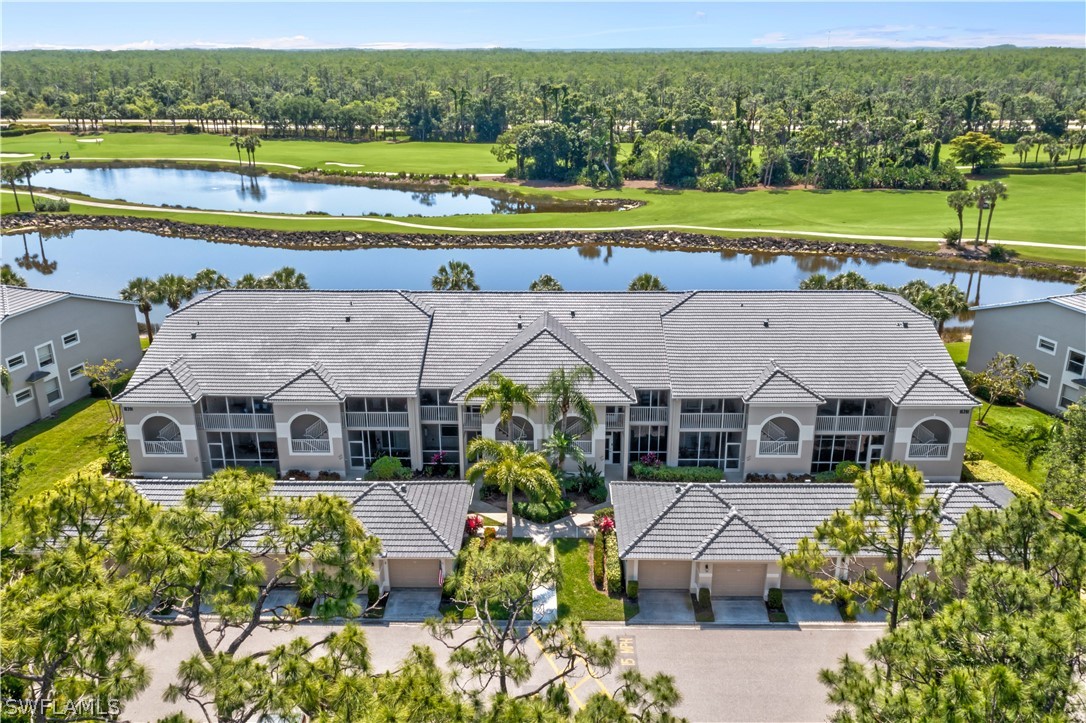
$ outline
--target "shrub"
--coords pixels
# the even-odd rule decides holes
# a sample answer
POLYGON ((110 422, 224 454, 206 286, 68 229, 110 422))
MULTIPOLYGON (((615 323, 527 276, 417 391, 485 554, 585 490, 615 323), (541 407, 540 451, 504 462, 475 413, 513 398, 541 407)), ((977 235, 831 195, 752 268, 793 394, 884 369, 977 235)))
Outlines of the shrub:
POLYGON ((834 471, 835 476, 841 481, 852 482, 864 472, 864 468, 852 461, 842 461, 837 464, 834 471))
POLYGON ((823 483, 830 483, 837 482, 838 478, 836 472, 831 470, 832 471, 826 471, 815 474, 812 478, 814 482, 823 483))
POLYGON ((0 130, 0 137, 9 138, 43 132, 47 132, 53 130, 50 126, 42 124, 43 125, 13 125, 7 129, 0 130))
POLYGON ((603 590, 605 585, 604 572, 605 543, 602 535, 598 535, 593 542, 592 548, 593 552, 593 578, 596 589, 603 590))
POLYGON ((297 480, 304 481, 310 480, 311 478, 308 472, 298 469, 291 469, 282 475, 287 479, 293 478, 297 480))
POLYGON ((608 487, 605 481, 587 490, 587 495, 592 502, 597 504, 605 502, 608 496, 608 487))
POLYGON ((597 526, 597 528, 601 534, 608 534, 614 532, 615 528, 614 518, 609 516, 604 516, 599 519, 597 526))
POLYGON ((106 457, 106 461, 102 470, 115 477, 129 477, 132 472, 130 457, 126 434, 123 425, 119 425, 110 435, 110 445, 106 457))
POLYGON ((317 475, 317 480, 322 481, 337 481, 341 479, 340 473, 334 471, 330 471, 320 470, 317 475))
POLYGON ((367 480, 395 480, 408 478, 411 474, 410 470, 404 467, 402 463, 399 459, 389 456, 384 456, 375 460, 366 476, 367 480))
POLYGON ((991 246, 988 253, 988 260, 995 262, 1006 262, 1018 255, 1017 252, 1000 244, 996 244, 991 246))
POLYGON ((697 185, 698 190, 709 192, 729 192, 735 190, 735 185, 729 176, 723 173, 708 173, 698 178, 697 185))
POLYGON ((254 466, 246 468, 249 473, 253 475, 263 475, 275 479, 277 478, 277 473, 275 468, 271 466, 254 466))
POLYGON ((721 469, 714 467, 681 467, 653 466, 640 463, 631 464, 634 479, 671 482, 720 482, 723 476, 721 469))
POLYGON ((697 596, 692 595, 695 613, 695 620, 698 622, 715 622, 715 617, 711 603, 711 598, 709 589, 703 587, 699 589, 697 596))
POLYGON ((767 597, 767 607, 771 610, 776 611, 780 611, 784 609, 783 602, 783 591, 779 588, 770 588, 767 597))
POLYGON ((34 202, 34 207, 37 212, 66 212, 70 210, 69 200, 63 199, 36 198, 34 202))
POLYGON ((497 539, 497 528, 490 526, 485 528, 483 538, 483 542, 484 546, 497 539))
POLYGON ((628 581, 626 587, 627 597, 633 600, 636 600, 638 596, 638 581, 628 581))
MULTIPOLYGON (((134 371, 128 371, 120 377, 115 382, 111 391, 112 395, 117 395, 125 388, 134 371)), ((89 381, 91 397, 100 398, 111 398, 111 394, 107 394, 104 388, 96 381, 89 381)))
POLYGON ((967 448, 964 453, 964 461, 979 461, 984 459, 984 454, 978 450, 967 448))
POLYGON ((605 572, 607 591, 611 594, 620 594, 622 590, 622 576, 621 563, 619 558, 617 542, 617 535, 613 534, 604 535, 605 555, 605 572))
POLYGON ((961 232, 955 228, 949 228, 943 232, 943 239, 947 245, 958 245, 961 241, 961 232))
POLYGON ((614 507, 606 507, 598 510, 593 514, 592 525, 598 527, 600 520, 604 517, 614 517, 614 507))
POLYGON ((569 500, 563 498, 552 501, 530 502, 514 502, 514 514, 531 521, 543 524, 549 523, 571 514, 576 504, 569 500))
POLYGON ((370 584, 367 589, 368 605, 372 607, 377 604, 381 597, 379 585, 375 584, 370 584))
POLYGON ((465 527, 465 533, 469 536, 473 537, 479 535, 484 526, 482 517, 478 515, 469 515, 466 520, 465 527))

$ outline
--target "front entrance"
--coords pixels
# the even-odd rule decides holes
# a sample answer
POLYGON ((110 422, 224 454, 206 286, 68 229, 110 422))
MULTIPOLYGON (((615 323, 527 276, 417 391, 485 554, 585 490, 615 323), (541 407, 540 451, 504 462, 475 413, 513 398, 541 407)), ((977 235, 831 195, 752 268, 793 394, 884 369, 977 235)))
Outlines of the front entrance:
POLYGON ((881 461, 883 457, 883 445, 878 445, 874 444, 869 447, 868 454, 867 466, 870 467, 881 461))
POLYGON ((622 431, 608 431, 605 438, 606 444, 605 461, 610 464, 622 464, 622 431))

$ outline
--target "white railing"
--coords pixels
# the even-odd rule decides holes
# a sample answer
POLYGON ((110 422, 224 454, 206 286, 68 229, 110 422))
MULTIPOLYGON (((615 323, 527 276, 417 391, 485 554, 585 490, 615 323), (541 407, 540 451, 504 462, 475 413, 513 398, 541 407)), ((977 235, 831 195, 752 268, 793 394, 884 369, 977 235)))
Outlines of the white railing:
POLYGON ((622 429, 625 425, 625 416, 623 412, 611 412, 606 414, 605 423, 607 429, 622 429))
POLYGON ((644 423, 667 423, 669 411, 667 407, 636 407, 630 407, 630 421, 644 423))
POLYGON ((180 455, 184 454, 183 441, 161 440, 146 440, 143 442, 144 448, 144 453, 148 455, 180 455))
POLYGON ((891 416, 821 416, 816 419, 816 431, 821 432, 878 432, 885 433, 890 429, 891 416))
POLYGON ((799 441, 793 441, 781 440, 779 441, 761 441, 759 447, 759 454, 765 456, 795 456, 799 454, 799 441))
POLYGON ((482 414, 471 412, 465 412, 463 418, 464 429, 468 431, 474 431, 481 430, 482 418, 482 414))
POLYGON ((457 422, 457 408, 449 406, 424 406, 420 408, 421 420, 425 422, 457 422))
POLYGON ((346 412, 346 418, 348 428, 389 428, 406 429, 409 425, 408 412, 346 412))
POLYGON ((593 440, 590 439, 586 440, 577 439, 579 440, 574 440, 574 444, 587 456, 592 456, 594 448, 593 440))
POLYGON ((271 431, 275 429, 274 415, 269 413, 206 413, 202 414, 204 430, 267 430, 271 431))
POLYGON ((949 454, 949 444, 928 443, 924 444, 910 444, 909 451, 909 457, 916 458, 946 458, 949 454))
POLYGON ((680 428, 687 429, 703 428, 708 429, 742 429, 744 415, 740 413, 680 413, 680 428))
POLYGON ((291 446, 292 452, 298 454, 306 454, 329 453, 331 450, 331 444, 329 439, 306 439, 291 439, 291 446))

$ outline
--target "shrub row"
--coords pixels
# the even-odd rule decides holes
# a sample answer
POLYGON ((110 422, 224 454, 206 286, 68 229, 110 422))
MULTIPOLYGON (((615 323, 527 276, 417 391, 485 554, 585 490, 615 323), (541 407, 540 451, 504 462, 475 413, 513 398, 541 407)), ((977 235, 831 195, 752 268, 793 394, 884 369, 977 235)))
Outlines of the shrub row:
POLYGON ((622 588, 622 574, 621 565, 618 552, 617 537, 614 533, 604 535, 604 542, 606 555, 605 566, 606 584, 608 593, 613 594, 621 594, 622 588))
POLYGON ((530 521, 543 524, 549 523, 571 514, 576 506, 575 502, 562 498, 554 501, 536 502, 523 502, 519 501, 514 503, 514 514, 530 521))
POLYGON ((605 553, 604 549, 605 545, 601 536, 597 536, 593 543, 592 549, 593 551, 593 557, 592 566, 594 583, 597 589, 604 589, 605 580, 604 577, 604 559, 605 553))
POLYGON ((35 199, 34 204, 35 210, 39 212, 66 212, 70 210, 70 204, 68 200, 63 198, 57 199, 35 199))
POLYGON ((722 480, 723 475, 720 469, 715 467, 675 467, 651 465, 635 462, 631 466, 634 479, 671 482, 718 482, 722 480))
POLYGON ((49 125, 28 125, 24 126, 14 125, 6 129, 0 130, 0 137, 9 138, 49 131, 53 130, 49 125))

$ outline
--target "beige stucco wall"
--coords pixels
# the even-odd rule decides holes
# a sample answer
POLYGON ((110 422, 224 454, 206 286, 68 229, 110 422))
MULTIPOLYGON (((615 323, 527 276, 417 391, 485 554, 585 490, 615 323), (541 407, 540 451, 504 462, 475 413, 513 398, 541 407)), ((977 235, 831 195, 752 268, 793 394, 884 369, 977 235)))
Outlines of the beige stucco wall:
POLYGON ((206 463, 204 459, 206 447, 202 442, 196 424, 196 406, 167 406, 123 405, 122 411, 134 475, 145 477, 167 476, 196 479, 205 476, 206 463), (184 455, 147 455, 144 451, 142 425, 149 417, 164 416, 174 421, 179 427, 184 448, 184 455))
POLYGON ((891 456, 892 459, 917 467, 929 481, 956 481, 960 480, 966 442, 969 431, 971 407, 939 408, 911 408, 897 409, 891 456), (939 419, 950 425, 950 444, 949 457, 944 459, 909 458, 908 449, 914 427, 921 422, 928 419, 939 419))
POLYGON ((345 476, 347 474, 344 450, 344 432, 342 420, 342 406, 337 403, 303 403, 277 402, 273 405, 280 470, 284 473, 294 468, 312 474, 322 471, 333 471, 345 476), (328 428, 328 434, 331 444, 329 454, 296 454, 291 451, 290 423, 298 416, 303 414, 312 414, 323 419, 328 428))
POLYGON ((813 404, 802 406, 788 406, 748 405, 747 422, 743 451, 743 474, 769 474, 780 475, 809 473, 811 464, 817 406, 813 404), (786 416, 796 421, 799 427, 799 455, 794 457, 760 457, 758 453, 762 425, 767 421, 778 416, 786 416))

